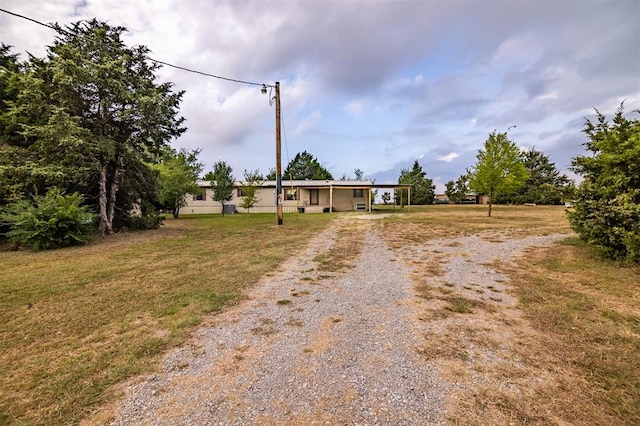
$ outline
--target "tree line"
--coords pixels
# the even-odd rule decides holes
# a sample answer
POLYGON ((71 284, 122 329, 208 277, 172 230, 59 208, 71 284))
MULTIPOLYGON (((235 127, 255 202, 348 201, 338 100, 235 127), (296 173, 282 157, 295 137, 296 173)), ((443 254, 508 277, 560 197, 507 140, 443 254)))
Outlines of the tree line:
MULTIPOLYGON (((0 236, 8 236, 15 244, 40 249, 86 242, 95 233, 106 235, 125 229, 158 228, 162 219, 161 210, 169 210, 176 216, 185 202, 184 194, 198 192, 197 180, 204 167, 197 159, 200 150, 174 150, 169 142, 187 131, 179 111, 183 92, 174 90, 172 83, 158 81, 156 73, 160 65, 150 59, 146 46, 129 47, 121 40, 126 29, 93 19, 64 26, 54 25, 57 33, 44 58, 30 56, 23 62, 4 44, 0 44, 0 223, 0 236)), ((566 199, 573 200, 574 210, 568 217, 579 235, 613 258, 640 261, 640 125, 638 119, 626 118, 622 104, 611 123, 598 111, 596 123, 586 120, 584 131, 588 138, 585 146, 591 155, 574 157, 571 168, 585 179, 576 189, 566 176, 560 173, 545 154, 537 150, 521 151, 509 138, 506 132, 492 132, 476 156, 476 162, 457 179, 446 183, 446 193, 450 200, 461 203, 469 191, 489 195, 489 216, 493 202, 514 203, 557 204, 566 199)), ((413 204, 432 204, 435 198, 435 186, 416 159, 411 168, 401 170, 397 183, 411 184, 413 204)), ((286 179, 333 179, 332 174, 305 150, 292 159, 282 175, 286 179)), ((224 204, 231 196, 234 183, 231 166, 219 161, 205 177, 215 183, 214 198, 224 204)), ((257 171, 244 171, 246 208, 255 203, 255 188, 265 179, 275 179, 275 170, 264 177, 257 171)), ((400 191, 393 202, 407 204, 407 192, 400 191)), ((391 201, 389 192, 381 195, 385 203, 391 201)), ((356 168, 356 179, 362 179, 363 172, 356 168)))

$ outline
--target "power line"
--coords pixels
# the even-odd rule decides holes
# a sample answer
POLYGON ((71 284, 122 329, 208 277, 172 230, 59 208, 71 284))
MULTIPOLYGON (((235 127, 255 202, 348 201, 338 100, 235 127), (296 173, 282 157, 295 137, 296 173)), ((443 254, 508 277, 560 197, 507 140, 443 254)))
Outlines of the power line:
POLYGON ((164 65, 185 71, 206 76, 227 81, 257 86, 266 87, 272 87, 272 85, 262 83, 258 83, 241 80, 220 76, 200 71, 194 70, 184 67, 172 64, 149 57, 149 60, 164 65))
MULTIPOLYGON (((271 88, 275 86, 269 84, 252 82, 248 81, 230 78, 216 75, 180 66, 163 61, 148 57, 150 61, 167 66, 177 69, 197 74, 227 81, 249 85, 260 86, 264 88, 269 87, 271 88)), ((48 24, 29 17, 0 8, 0 11, 16 17, 24 19, 45 27, 55 30, 56 32, 68 35, 75 35, 56 25, 48 24)), ((86 38, 82 36, 78 36, 81 38, 86 38)))
POLYGON ((287 140, 286 131, 284 120, 284 117, 281 112, 281 117, 282 131, 284 136, 285 148, 286 155, 287 159, 287 162, 290 162, 290 158, 289 157, 287 140))

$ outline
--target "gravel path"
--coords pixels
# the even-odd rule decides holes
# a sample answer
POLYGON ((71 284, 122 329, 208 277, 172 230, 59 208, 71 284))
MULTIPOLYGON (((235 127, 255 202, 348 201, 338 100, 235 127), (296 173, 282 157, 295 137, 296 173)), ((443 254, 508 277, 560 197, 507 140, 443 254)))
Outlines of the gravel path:
MULTIPOLYGON (((313 259, 330 248, 336 237, 335 227, 326 231, 310 242, 306 250, 283 265, 277 273, 264 279, 251 290, 250 299, 212 319, 211 323, 198 329, 190 343, 168 354, 159 373, 127 386, 124 399, 115 414, 114 425, 146 424, 150 425, 189 424, 193 425, 232 424, 445 424, 447 398, 453 387, 439 376, 437 367, 421 358, 415 349, 420 345, 424 325, 415 320, 410 266, 386 245, 375 222, 368 220, 361 223, 366 233, 363 253, 352 268, 342 273, 321 275, 313 259)), ((435 241, 433 247, 451 257, 447 280, 468 279, 469 269, 491 260, 505 248, 496 246, 487 251, 489 242, 476 238, 465 242, 466 259, 455 255, 456 247, 435 241), (469 256, 479 257, 471 263, 469 256)), ((545 244, 552 240, 532 241, 526 244, 545 244)), ((352 217, 341 222, 336 226, 347 226, 352 217)))

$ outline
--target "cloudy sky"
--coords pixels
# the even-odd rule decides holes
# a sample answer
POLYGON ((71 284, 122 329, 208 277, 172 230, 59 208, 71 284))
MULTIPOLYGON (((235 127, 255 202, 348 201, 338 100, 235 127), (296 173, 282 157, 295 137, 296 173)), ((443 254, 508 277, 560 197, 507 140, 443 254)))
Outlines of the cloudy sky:
MULTIPOLYGON (((509 1, 465 0, 398 1, 158 0, 2 0, 2 8, 48 23, 64 24, 93 17, 128 28, 127 44, 149 46, 155 59, 217 75, 260 83, 282 83, 283 165, 304 149, 314 155, 337 179, 359 167, 380 183, 397 181, 400 169, 410 167, 416 158, 441 192, 446 181, 456 178, 474 163, 477 152, 492 130, 509 131, 510 138, 520 146, 542 150, 564 171, 574 156, 584 154, 582 127, 586 116, 592 116, 594 107, 609 115, 624 101, 628 112, 640 108, 640 3, 634 0, 600 1, 513 0, 509 1)), ((275 165, 275 111, 258 87, 223 81, 165 67, 160 72, 160 79, 173 82, 177 90, 186 90, 181 110, 189 130, 172 144, 177 148, 202 148, 200 159, 208 172, 220 158, 231 164, 238 179, 246 168, 266 172, 275 165)), ((54 35, 52 30, 0 12, 0 41, 14 46, 13 52, 43 56, 54 35)))

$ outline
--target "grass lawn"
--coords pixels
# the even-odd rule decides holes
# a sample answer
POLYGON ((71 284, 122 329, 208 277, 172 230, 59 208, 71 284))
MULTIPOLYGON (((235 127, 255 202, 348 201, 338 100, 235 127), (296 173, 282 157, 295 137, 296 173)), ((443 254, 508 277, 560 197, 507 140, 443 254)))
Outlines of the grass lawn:
MULTIPOLYGON (((562 207, 532 207, 494 206, 493 217, 486 217, 486 206, 438 206, 412 207, 412 214, 394 216, 384 222, 385 235, 394 248, 435 239, 476 234, 488 239, 569 233, 566 239, 551 247, 528 250, 515 265, 498 263, 493 266, 508 276, 510 293, 519 299, 517 318, 501 308, 463 305, 447 304, 442 312, 430 313, 433 318, 446 317, 451 319, 452 328, 441 337, 429 341, 430 354, 438 365, 454 365, 453 376, 462 377, 469 376, 459 366, 464 365, 484 380, 475 381, 448 419, 452 424, 519 424, 640 425, 640 268, 602 259, 572 233, 562 207), (487 365, 477 361, 469 363, 470 354, 496 351, 496 337, 507 329, 510 336, 508 359, 487 365)), ((421 288, 417 285, 424 298, 451 301, 459 295, 447 288, 421 288)), ((442 273, 441 259, 432 252, 429 274, 442 273)))
POLYGON ((167 220, 160 230, 121 234, 97 240, 87 246, 44 252, 0 252, 0 424, 20 423, 55 424, 76 423, 98 407, 117 396, 116 384, 131 376, 154 370, 160 355, 170 347, 179 344, 207 313, 214 312, 239 301, 244 290, 278 265, 329 224, 334 215, 285 215, 283 227, 275 226, 275 215, 252 214, 219 216, 186 216, 177 220, 167 220))
MULTIPOLYGON (((283 227, 275 226, 275 215, 254 214, 225 216, 189 216, 169 221, 158 231, 128 233, 97 240, 87 246, 47 252, 0 252, 0 424, 75 424, 118 396, 118 385, 131 376, 155 370, 163 352, 182 342, 207 313, 216 312, 241 300, 243 292, 341 215, 315 214, 285 215, 283 227)), ((640 268, 624 266, 599 259, 575 237, 569 237, 561 245, 531 251, 515 266, 503 266, 523 317, 535 332, 517 335, 514 345, 517 357, 536 369, 560 374, 562 380, 517 396, 492 388, 469 398, 468 412, 478 417, 460 417, 460 424, 480 417, 490 423, 494 414, 515 424, 569 423, 574 424, 640 424, 640 268)), ((400 209, 379 211, 392 214, 378 223, 393 248, 437 238, 491 232, 503 238, 570 232, 562 207, 494 207, 494 218, 486 217, 486 206, 439 206, 411 207, 411 215, 400 209)), ((470 318, 483 310, 471 308, 446 313, 470 318)), ((520 371, 502 372, 505 381, 517 381, 520 371)), ((346 245, 334 249, 356 254, 359 248, 346 245)), ((331 252, 325 263, 335 267, 331 252)), ((352 244, 357 239, 343 238, 352 244)))

